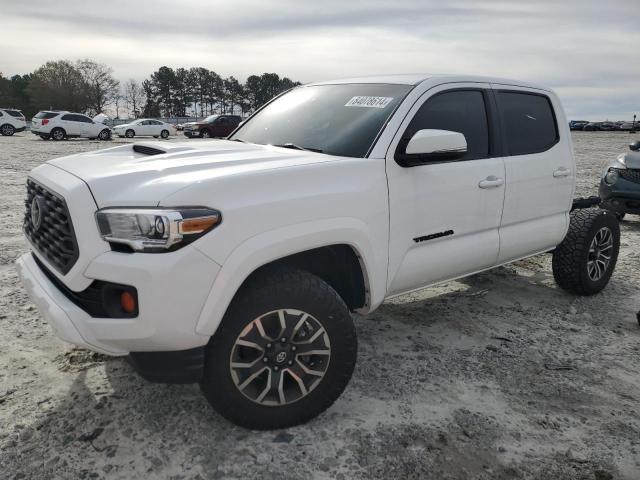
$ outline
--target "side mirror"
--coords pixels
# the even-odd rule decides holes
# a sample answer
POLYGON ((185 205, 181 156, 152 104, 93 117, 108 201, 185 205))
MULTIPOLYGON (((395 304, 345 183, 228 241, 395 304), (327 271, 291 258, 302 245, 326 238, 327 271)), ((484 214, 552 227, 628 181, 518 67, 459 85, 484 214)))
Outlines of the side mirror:
POLYGON ((416 132, 407 142, 403 152, 400 151, 397 159, 399 164, 403 166, 412 166, 434 162, 459 160, 467 154, 467 144, 465 136, 461 133, 446 130, 430 129, 424 129, 416 132))

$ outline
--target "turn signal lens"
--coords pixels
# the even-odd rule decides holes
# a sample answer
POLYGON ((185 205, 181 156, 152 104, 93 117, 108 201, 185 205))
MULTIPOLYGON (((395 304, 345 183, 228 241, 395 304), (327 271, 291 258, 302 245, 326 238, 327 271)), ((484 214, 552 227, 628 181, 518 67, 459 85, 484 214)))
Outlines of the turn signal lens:
POLYGON ((179 232, 184 235, 191 234, 198 234, 210 229, 218 223, 219 223, 220 217, 219 215, 210 215, 212 216, 185 219, 180 222, 179 228, 179 232))
POLYGON ((120 302, 122 310, 127 313, 131 314, 135 313, 136 309, 136 301, 134 297, 131 293, 127 291, 123 291, 120 296, 120 302))

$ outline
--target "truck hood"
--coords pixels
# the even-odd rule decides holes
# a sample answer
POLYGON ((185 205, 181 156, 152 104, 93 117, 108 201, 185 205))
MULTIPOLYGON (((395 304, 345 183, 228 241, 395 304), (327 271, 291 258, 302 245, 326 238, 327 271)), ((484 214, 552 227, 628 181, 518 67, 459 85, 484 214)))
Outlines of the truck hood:
POLYGON ((60 158, 46 162, 74 175, 87 183, 99 207, 116 206, 153 206, 161 204, 163 199, 181 189, 201 182, 216 182, 228 176, 243 174, 258 174, 262 171, 338 160, 339 157, 304 151, 223 140, 213 140, 204 142, 141 142, 60 158))

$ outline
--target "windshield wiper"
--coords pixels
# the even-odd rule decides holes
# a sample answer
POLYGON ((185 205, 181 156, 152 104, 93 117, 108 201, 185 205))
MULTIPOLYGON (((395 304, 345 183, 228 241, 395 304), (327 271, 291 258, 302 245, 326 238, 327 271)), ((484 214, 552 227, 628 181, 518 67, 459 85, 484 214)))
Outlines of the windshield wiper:
POLYGON ((319 153, 323 153, 323 150, 320 149, 310 148, 303 147, 293 143, 287 142, 288 143, 273 145, 273 146, 292 149, 298 150, 309 151, 319 153))

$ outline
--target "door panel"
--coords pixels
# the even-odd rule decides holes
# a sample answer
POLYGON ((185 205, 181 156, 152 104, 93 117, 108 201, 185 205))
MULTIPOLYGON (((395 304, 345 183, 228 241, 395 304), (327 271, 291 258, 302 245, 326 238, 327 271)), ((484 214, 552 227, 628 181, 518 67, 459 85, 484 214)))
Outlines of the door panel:
POLYGON ((501 115, 507 155, 504 159, 506 174, 505 204, 500 231, 500 263, 505 262, 555 247, 561 241, 565 234, 573 196, 575 169, 571 147, 566 146, 567 138, 561 137, 558 127, 566 123, 561 109, 548 92, 541 92, 545 95, 531 95, 529 90, 493 85, 501 115))
MULTIPOLYGON (((487 268, 496 264, 499 248, 499 230, 504 198, 504 181, 505 175, 503 158, 493 157, 488 127, 483 131, 469 130, 469 122, 475 126, 483 118, 487 124, 487 112, 462 111, 456 114, 458 107, 448 111, 449 102, 459 102, 461 97, 445 96, 451 89, 480 92, 480 98, 489 96, 481 90, 490 86, 483 84, 451 84, 430 89, 413 106, 395 137, 386 158, 389 193, 390 215, 390 235, 388 285, 389 294, 397 294, 487 268), (411 135, 416 122, 429 128, 459 131, 467 138, 469 155, 472 159, 450 162, 441 162, 403 168, 395 160, 396 146, 411 135), (432 110, 437 94, 441 105, 432 110), (456 122, 460 122, 460 128, 456 129, 456 122)), ((476 95, 463 100, 463 104, 472 105, 471 100, 478 100, 476 95)))

